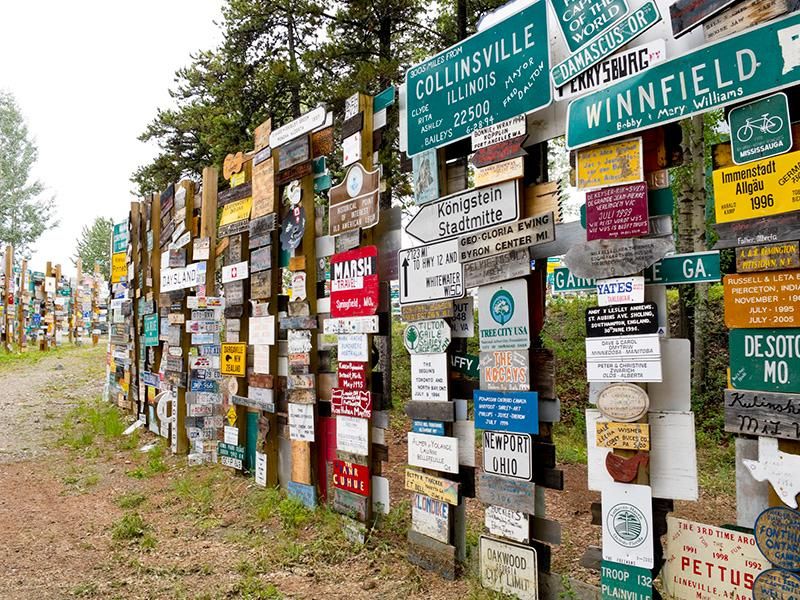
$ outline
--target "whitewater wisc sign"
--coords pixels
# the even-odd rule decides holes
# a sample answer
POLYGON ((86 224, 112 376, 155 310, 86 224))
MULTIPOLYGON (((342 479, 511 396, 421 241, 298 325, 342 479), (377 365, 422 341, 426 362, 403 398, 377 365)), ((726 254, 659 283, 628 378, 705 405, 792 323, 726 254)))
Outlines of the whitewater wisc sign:
POLYGON ((377 311, 379 299, 379 279, 377 267, 377 260, 378 250, 376 246, 367 246, 358 248, 341 253, 333 255, 331 259, 331 316, 335 318, 340 317, 373 315, 377 311))
POLYGON ((606 88, 576 99, 568 106, 566 144, 572 149, 686 118, 695 114, 730 105, 796 84, 800 79, 800 14, 796 13, 758 27, 754 27, 714 43, 708 44, 681 56, 654 66, 649 69, 606 88))

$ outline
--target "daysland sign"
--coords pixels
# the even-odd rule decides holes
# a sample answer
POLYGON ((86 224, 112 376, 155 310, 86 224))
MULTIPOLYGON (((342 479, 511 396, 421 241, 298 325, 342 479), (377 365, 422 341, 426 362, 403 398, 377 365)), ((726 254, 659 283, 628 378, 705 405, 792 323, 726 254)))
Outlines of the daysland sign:
POLYGON ((526 349, 530 347, 530 329, 529 316, 527 308, 527 283, 523 278, 497 284, 479 287, 479 338, 481 351, 519 349, 526 349))
MULTIPOLYGON (((464 268, 459 260, 458 240, 449 241, 398 251, 399 299, 401 305, 464 297, 464 268)), ((450 303, 451 311, 448 316, 452 316, 452 303, 450 303)))
POLYGON ((416 66, 406 71, 408 154, 412 155, 461 139, 476 129, 545 107, 551 103, 552 91, 548 77, 550 66, 546 1, 539 0, 491 27, 477 33, 416 66))
POLYGON ((378 250, 376 246, 366 246, 333 255, 330 260, 331 276, 331 288, 330 297, 331 301, 330 314, 335 318, 354 316, 365 316, 374 315, 378 308, 379 294, 379 281, 377 260, 378 250))
POLYGON ((800 54, 797 50, 796 32, 800 21, 800 13, 786 17, 701 47, 682 56, 659 64, 609 87, 576 99, 567 108, 567 147, 572 149, 686 118, 692 115, 739 102, 793 85, 800 80, 800 54))
POLYGON ((528 218, 478 233, 462 236, 459 240, 460 261, 463 263, 497 254, 550 242, 555 240, 555 221, 553 212, 547 212, 528 218))
POLYGON ((206 262, 200 262, 198 263, 193 263, 182 268, 174 268, 162 269, 160 273, 160 289, 161 293, 193 287, 203 283, 203 279, 205 275, 206 262))

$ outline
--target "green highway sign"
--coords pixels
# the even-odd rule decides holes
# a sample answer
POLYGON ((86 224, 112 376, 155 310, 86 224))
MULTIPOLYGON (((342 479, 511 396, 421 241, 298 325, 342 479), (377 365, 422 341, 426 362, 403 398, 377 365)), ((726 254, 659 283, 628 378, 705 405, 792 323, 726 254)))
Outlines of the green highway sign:
POLYGON ((144 346, 146 347, 159 345, 159 316, 156 312, 152 314, 144 315, 144 346))
POLYGON ((595 0, 587 2, 576 2, 572 0, 549 0, 555 13, 565 41, 570 51, 574 52, 600 35, 620 19, 627 14, 629 8, 626 0, 595 0))
POLYGON ((644 270, 645 284, 675 285, 680 284, 692 284, 706 282, 715 282, 721 280, 720 256, 718 251, 706 251, 665 257, 644 270))
POLYGON ((790 328, 788 329, 731 329, 729 334, 730 374, 731 387, 737 389, 771 392, 800 393, 800 329, 790 328))
POLYGON ((554 269, 552 293, 568 293, 580 291, 596 291, 596 284, 595 279, 575 277, 566 266, 554 269))
POLYGON ((120 253, 126 251, 128 243, 128 225, 127 220, 113 225, 113 253, 120 253))
POLYGON ((785 93, 779 93, 730 110, 728 119, 731 135, 732 158, 735 164, 739 165, 760 159, 774 156, 788 152, 792 146, 792 132, 789 114, 788 99, 785 93))
POLYGON ((646 31, 662 19, 654 0, 649 0, 644 5, 626 17, 622 19, 608 31, 582 48, 554 67, 551 72, 553 82, 556 87, 560 87, 590 68, 646 31))
POLYGON ((459 140, 477 129, 548 106, 552 99, 552 90, 548 76, 550 68, 549 43, 545 0, 539 0, 493 26, 477 33, 406 71, 406 117, 408 154, 412 155, 459 140))
POLYGON ((395 86, 390 86, 373 97, 373 112, 377 112, 392 105, 395 100, 395 86))
POLYGON ((603 560, 601 564, 601 584, 600 591, 602 600, 624 598, 628 600, 652 600, 652 579, 651 570, 646 568, 631 566, 603 560))
POLYGON ((796 13, 757 27, 752 27, 714 43, 707 44, 682 56, 657 64, 646 70, 605 88, 575 99, 568 107, 566 140, 568 148, 573 149, 678 120, 717 108, 733 104, 793 85, 800 81, 800 43, 797 32, 800 21, 800 13, 796 13))
POLYGON ((661 189, 651 190, 648 191, 648 213, 650 217, 665 215, 672 215, 674 208, 674 197, 671 187, 661 189))

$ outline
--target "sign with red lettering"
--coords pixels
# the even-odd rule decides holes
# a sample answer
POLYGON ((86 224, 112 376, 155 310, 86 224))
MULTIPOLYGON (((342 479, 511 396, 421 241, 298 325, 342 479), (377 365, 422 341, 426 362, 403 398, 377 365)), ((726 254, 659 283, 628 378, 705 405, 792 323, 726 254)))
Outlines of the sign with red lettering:
POLYGON ((370 492, 370 475, 368 467, 336 459, 333 462, 333 485, 337 488, 358 494, 362 496, 369 496, 370 492))
POLYGON ((338 364, 338 387, 346 391, 366 391, 368 387, 366 375, 366 363, 353 361, 340 361, 338 364))
POLYGON ((367 391, 350 391, 340 388, 333 388, 331 398, 331 409, 333 414, 353 417, 366 418, 370 418, 372 413, 372 401, 371 392, 367 391))
POLYGON ((607 187, 587 192, 586 197, 586 233, 588 241, 599 239, 632 238, 649 234, 648 205, 648 185, 644 182, 625 185, 607 187))
POLYGON ((331 258, 331 316, 335 318, 351 316, 368 316, 376 313, 379 300, 379 280, 377 264, 378 250, 376 246, 366 246, 335 254, 331 258))

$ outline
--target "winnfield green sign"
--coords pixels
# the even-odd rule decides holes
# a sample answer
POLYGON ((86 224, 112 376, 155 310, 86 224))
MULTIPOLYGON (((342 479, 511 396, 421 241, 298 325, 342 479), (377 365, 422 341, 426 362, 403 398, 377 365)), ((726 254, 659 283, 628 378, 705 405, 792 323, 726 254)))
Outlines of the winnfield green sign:
POLYGON ((739 102, 793 85, 800 81, 800 12, 758 27, 753 27, 714 43, 708 44, 677 58, 661 63, 618 83, 576 99, 568 106, 567 125, 567 146, 572 149, 682 119, 692 115, 739 102))
POLYGON ((552 90, 549 79, 550 63, 546 0, 538 1, 491 27, 479 32, 407 71, 406 75, 408 154, 412 155, 450 143, 469 135, 472 131, 549 105, 552 99, 552 90))

